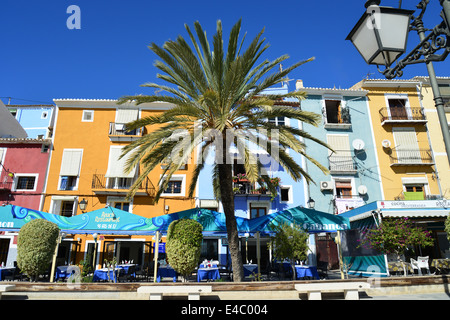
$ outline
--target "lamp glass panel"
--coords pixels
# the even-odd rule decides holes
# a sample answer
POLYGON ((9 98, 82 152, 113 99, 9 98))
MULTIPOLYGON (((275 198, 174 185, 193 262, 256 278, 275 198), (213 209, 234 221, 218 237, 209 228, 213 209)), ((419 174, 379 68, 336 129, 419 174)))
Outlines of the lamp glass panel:
POLYGON ((351 40, 355 46, 361 54, 367 63, 369 63, 369 59, 378 51, 378 45, 373 26, 371 20, 370 16, 367 16, 365 20, 361 24, 352 37, 351 40))
POLYGON ((380 21, 380 24, 378 28, 380 36, 381 41, 383 48, 397 49, 405 52, 406 46, 406 41, 408 33, 409 25, 409 16, 405 15, 382 13, 375 13, 375 21, 380 21))

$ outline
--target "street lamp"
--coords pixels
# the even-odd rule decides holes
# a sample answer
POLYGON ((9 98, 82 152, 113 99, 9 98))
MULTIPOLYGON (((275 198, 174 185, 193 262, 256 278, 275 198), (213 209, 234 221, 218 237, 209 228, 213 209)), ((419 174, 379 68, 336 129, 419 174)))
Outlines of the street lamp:
POLYGON ((315 201, 310 197, 307 203, 309 208, 312 209, 316 208, 315 207, 315 201))
POLYGON ((403 75, 402 69, 411 64, 426 63, 436 107, 447 153, 448 160, 450 165, 450 136, 444 108, 444 101, 441 95, 432 61, 444 61, 450 52, 450 0, 439 0, 443 9, 441 13, 442 22, 431 30, 429 34, 425 34, 423 19, 429 0, 422 0, 417 6, 421 11, 417 18, 413 16, 414 11, 379 6, 381 0, 368 0, 365 5, 366 11, 346 39, 352 42, 368 64, 385 65, 385 71, 378 69, 388 80, 403 75), (416 30, 421 42, 401 60, 397 60, 405 52, 409 30, 416 30), (392 65, 397 59, 396 65, 392 67, 392 65))

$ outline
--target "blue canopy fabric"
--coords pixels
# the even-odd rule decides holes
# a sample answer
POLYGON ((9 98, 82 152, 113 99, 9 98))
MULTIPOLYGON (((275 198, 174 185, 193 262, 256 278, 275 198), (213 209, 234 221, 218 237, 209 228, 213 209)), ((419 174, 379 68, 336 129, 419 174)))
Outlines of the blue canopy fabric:
MULTIPOLYGON (((94 233, 105 234, 152 235, 158 231, 165 234, 171 222, 180 219, 193 219, 203 225, 203 232, 218 235, 226 235, 227 233, 224 213, 220 213, 215 211, 197 208, 160 216, 148 218, 111 207, 107 207, 79 215, 67 217, 30 209, 13 205, 0 206, 0 231, 18 231, 26 223, 34 219, 44 219, 55 223, 64 232, 73 234, 94 233)), ((274 232, 274 226, 284 223, 294 223, 298 224, 309 233, 326 232, 349 229, 350 224, 347 218, 301 207, 297 207, 253 219, 236 217, 238 232, 242 234, 259 232, 269 234, 274 232)))
POLYGON ((350 229, 350 222, 347 218, 314 210, 301 207, 293 208, 277 212, 257 218, 253 219, 249 221, 249 230, 252 232, 260 231, 262 233, 274 233, 274 227, 285 223, 289 224, 294 223, 300 225, 303 229, 309 233, 334 232, 350 229))

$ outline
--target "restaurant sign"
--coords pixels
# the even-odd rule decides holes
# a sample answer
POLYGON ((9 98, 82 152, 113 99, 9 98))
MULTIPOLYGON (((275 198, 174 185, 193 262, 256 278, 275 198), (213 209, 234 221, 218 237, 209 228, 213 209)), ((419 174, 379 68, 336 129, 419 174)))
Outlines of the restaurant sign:
POLYGON ((425 208, 443 208, 445 209, 450 207, 450 200, 442 199, 444 200, 431 200, 399 201, 380 201, 378 207, 382 209, 418 209, 425 208))

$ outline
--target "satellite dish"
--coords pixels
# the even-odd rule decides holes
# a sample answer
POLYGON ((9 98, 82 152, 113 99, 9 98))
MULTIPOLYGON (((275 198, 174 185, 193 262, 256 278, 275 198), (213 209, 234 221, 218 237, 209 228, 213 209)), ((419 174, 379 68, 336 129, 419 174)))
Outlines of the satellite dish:
POLYGON ((387 140, 383 140, 382 142, 382 146, 385 148, 389 148, 391 146, 391 142, 390 141, 386 139, 387 140))
POLYGON ((358 188, 358 193, 362 195, 363 195, 367 194, 367 190, 368 191, 366 186, 364 185, 360 185, 358 188))
POLYGON ((352 145, 355 150, 360 150, 364 149, 365 145, 364 141, 360 139, 355 139, 354 141, 353 139, 352 145))

